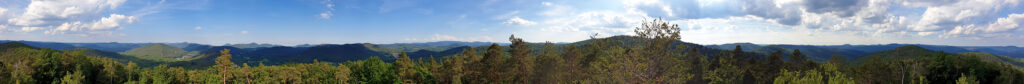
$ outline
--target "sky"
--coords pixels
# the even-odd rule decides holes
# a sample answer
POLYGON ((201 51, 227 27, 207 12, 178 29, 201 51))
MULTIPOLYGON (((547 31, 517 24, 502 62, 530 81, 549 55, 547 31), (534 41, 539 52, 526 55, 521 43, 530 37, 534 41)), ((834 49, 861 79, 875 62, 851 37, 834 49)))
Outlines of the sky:
POLYGON ((0 5, 0 40, 52 41, 57 42, 110 42, 133 43, 160 42, 185 42, 209 44, 246 43, 266 43, 288 45, 334 43, 401 43, 447 41, 508 42, 508 37, 513 34, 529 42, 573 42, 588 39, 595 34, 599 37, 622 35, 633 35, 633 28, 645 21, 660 18, 680 26, 683 41, 701 44, 718 44, 744 42, 760 44, 792 44, 823 45, 904 43, 967 46, 1024 46, 1024 9, 1024 0, 1 0, 0 5))

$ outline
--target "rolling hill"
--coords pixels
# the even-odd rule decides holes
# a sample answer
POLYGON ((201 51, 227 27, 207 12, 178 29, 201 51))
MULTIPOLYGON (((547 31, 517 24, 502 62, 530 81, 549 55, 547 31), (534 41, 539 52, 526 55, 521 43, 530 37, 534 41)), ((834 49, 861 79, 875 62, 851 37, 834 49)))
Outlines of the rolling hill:
POLYGON ((123 53, 127 55, 136 56, 141 58, 152 59, 172 59, 179 58, 183 56, 187 53, 186 51, 180 48, 175 47, 160 43, 155 43, 157 44, 153 44, 136 48, 125 52, 123 53))
POLYGON ((940 56, 953 55, 945 52, 934 51, 923 48, 919 46, 909 45, 910 46, 905 46, 896 48, 894 49, 882 51, 861 56, 859 58, 853 59, 852 63, 857 64, 862 63, 868 60, 876 58, 880 59, 884 61, 902 60, 918 58, 932 57, 936 56, 940 56))

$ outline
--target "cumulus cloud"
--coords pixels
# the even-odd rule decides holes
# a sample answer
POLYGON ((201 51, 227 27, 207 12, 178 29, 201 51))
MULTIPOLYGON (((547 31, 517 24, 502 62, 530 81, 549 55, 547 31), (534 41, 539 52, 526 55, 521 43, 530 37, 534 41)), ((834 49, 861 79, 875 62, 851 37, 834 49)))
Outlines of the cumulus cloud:
POLYGON ((668 0, 664 1, 660 0, 623 0, 622 2, 625 7, 624 7, 628 12, 626 13, 633 13, 647 15, 652 16, 672 18, 681 18, 698 17, 698 6, 700 6, 696 0, 668 0))
POLYGON ((860 11, 861 8, 866 6, 863 6, 870 0, 807 0, 805 4, 807 9, 806 10, 810 12, 821 13, 833 13, 842 17, 847 17, 851 16, 860 11))
POLYGON ((83 16, 96 15, 101 13, 102 11, 110 9, 114 9, 121 5, 126 0, 33 0, 28 6, 25 10, 25 12, 19 16, 14 18, 8 19, 9 23, 20 26, 36 26, 58 24, 64 23, 79 17, 83 16))
POLYGON ((60 25, 53 29, 46 32, 44 33, 51 34, 63 34, 71 32, 85 32, 108 31, 121 28, 122 23, 123 24, 131 24, 135 22, 136 18, 133 16, 128 16, 117 14, 112 14, 108 17, 102 18, 100 20, 94 21, 90 23, 84 23, 80 21, 71 22, 67 22, 60 25))
MULTIPOLYGON (((15 31, 24 32, 30 32, 43 30, 45 34, 69 34, 79 36, 87 36, 99 34, 102 35, 114 35, 112 31, 120 29, 125 25, 134 23, 137 19, 136 16, 132 16, 117 14, 107 13, 107 11, 114 10, 123 4, 126 0, 32 0, 23 10, 15 11, 10 11, 6 8, 0 8, 0 21, 0 25, 9 26, 17 26, 21 28, 15 31)), ((141 10, 146 10, 146 8, 142 8, 141 10)))
POLYGON ((516 16, 512 18, 511 18, 501 24, 509 25, 522 26, 527 26, 537 24, 536 22, 531 21, 523 19, 517 16, 516 16))
POLYGON ((1020 25, 1023 23, 1024 23, 1024 14, 1010 14, 1009 16, 1004 18, 1000 18, 995 22, 992 23, 988 25, 989 26, 982 31, 989 32, 1002 32, 1010 30, 1019 30, 1024 29, 1024 26, 1020 25))
POLYGON ((957 3, 946 5, 932 7, 928 7, 925 11, 921 16, 921 18, 916 25, 912 27, 913 30, 920 31, 926 31, 946 29, 952 28, 956 26, 965 25, 981 22, 989 21, 994 19, 987 16, 994 16, 1002 10, 999 9, 1004 9, 1007 7, 1013 7, 1019 4, 1019 1, 1013 0, 967 0, 965 1, 961 1, 957 3))
POLYGON ((195 28, 194 26, 194 30, 200 30, 204 29, 200 26, 196 26, 195 28))
POLYGON ((943 37, 978 37, 976 38, 984 37, 986 38, 1003 37, 1024 36, 1019 34, 1024 32, 1024 26, 1021 25, 1021 23, 1024 23, 1024 14, 1011 14, 1006 17, 1000 18, 993 22, 986 25, 988 26, 977 26, 973 24, 956 26, 947 32, 943 37))
POLYGON ((799 11, 799 1, 792 0, 788 1, 784 0, 750 0, 743 3, 744 5, 742 9, 745 12, 755 16, 766 18, 769 20, 782 24, 789 25, 798 25, 802 20, 801 16, 802 14, 800 9, 799 11))
POLYGON ((1007 13, 1018 13, 1010 10, 1020 10, 1020 0, 743 0, 742 10, 749 15, 763 18, 771 22, 786 25, 793 28, 803 28, 819 30, 829 30, 860 33, 866 35, 881 35, 888 34, 905 35, 950 37, 960 37, 978 39, 1005 37, 1019 37, 1024 35, 1010 32, 1021 29, 1015 25, 1024 21, 1017 21, 1018 14, 1010 14, 1006 16, 998 16, 1007 13))

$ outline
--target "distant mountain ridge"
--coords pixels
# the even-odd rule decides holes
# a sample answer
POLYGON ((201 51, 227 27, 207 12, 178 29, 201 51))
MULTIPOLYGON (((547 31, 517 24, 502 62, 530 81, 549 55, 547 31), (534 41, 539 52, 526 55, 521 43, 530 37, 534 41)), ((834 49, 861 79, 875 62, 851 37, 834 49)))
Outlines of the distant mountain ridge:
MULTIPOLYGON (((706 45, 712 48, 727 50, 731 50, 736 45, 742 45, 745 50, 752 52, 765 53, 769 53, 772 51, 781 49, 786 50, 800 49, 804 53, 809 55, 809 57, 819 57, 825 60, 833 54, 847 56, 850 58, 856 58, 856 56, 867 55, 865 54, 895 49, 900 47, 913 45, 914 46, 918 46, 922 48, 935 51, 939 51, 951 53, 980 52, 990 53, 995 55, 1006 56, 1014 58, 1024 58, 1024 48, 1013 46, 956 46, 936 45, 914 44, 895 44, 873 45, 800 45, 778 44, 773 44, 769 45, 763 44, 741 43, 729 43, 731 44, 710 45, 706 45), (749 45, 751 49, 746 49, 749 45)), ((818 61, 825 61, 823 60, 815 60, 818 61)))

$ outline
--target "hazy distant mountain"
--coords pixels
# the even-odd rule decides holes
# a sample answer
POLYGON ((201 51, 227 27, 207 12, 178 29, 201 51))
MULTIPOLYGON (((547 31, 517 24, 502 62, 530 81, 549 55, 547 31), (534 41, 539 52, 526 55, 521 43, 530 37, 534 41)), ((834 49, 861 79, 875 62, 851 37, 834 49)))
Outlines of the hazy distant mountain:
MULTIPOLYGON (((445 50, 459 47, 470 46, 487 46, 493 44, 493 42, 470 42, 450 41, 440 41, 436 42, 414 43, 405 43, 383 44, 379 45, 382 46, 386 48, 392 50, 387 50, 385 51, 392 52, 413 52, 423 50, 438 52, 445 50)), ((497 43, 500 45, 507 45, 510 43, 497 43)))
MULTIPOLYGON (((794 49, 800 49, 804 53, 812 57, 822 57, 827 58, 833 54, 843 55, 852 58, 869 53, 877 52, 894 49, 899 47, 912 45, 921 47, 929 50, 946 52, 951 53, 976 52, 981 52, 990 53, 995 55, 1006 56, 1014 58, 1024 58, 1024 48, 1013 46, 956 46, 934 45, 912 44, 896 44, 874 45, 764 45, 760 45, 745 43, 731 43, 733 44, 709 45, 713 48, 727 50, 733 49, 735 45, 740 45, 744 46, 744 50, 758 50, 760 49, 746 49, 746 46, 762 46, 759 48, 763 48, 767 46, 775 46, 784 50, 788 50, 790 52, 794 49)), ((752 51, 750 52, 771 53, 764 50, 778 50, 776 49, 761 49, 758 51, 752 51)), ((824 60, 816 60, 820 62, 824 60)))
POLYGON ((760 45, 755 44, 751 43, 730 43, 730 44, 712 45, 705 45, 708 47, 719 49, 726 49, 730 50, 735 48, 735 46, 739 45, 744 50, 752 50, 763 47, 760 45))
POLYGON ((43 48, 58 49, 72 49, 77 48, 74 46, 69 44, 53 42, 43 42, 25 41, 16 41, 4 40, 0 40, 0 43, 17 42, 21 44, 24 44, 29 45, 33 47, 43 48))
POLYGON ((270 44, 265 44, 253 43, 250 43, 246 44, 227 44, 223 46, 231 46, 237 48, 265 48, 281 46, 282 45, 270 44))
MULTIPOLYGON (((0 43, 13 42, 18 42, 30 45, 34 47, 44 48, 59 49, 65 49, 86 48, 93 49, 110 52, 125 52, 132 49, 138 48, 144 46, 154 44, 152 43, 119 43, 115 42, 103 43, 71 43, 49 42, 27 41, 20 41, 0 40, 0 43)), ((200 51, 210 47, 207 45, 192 43, 163 43, 167 45, 185 49, 187 51, 200 51)))

